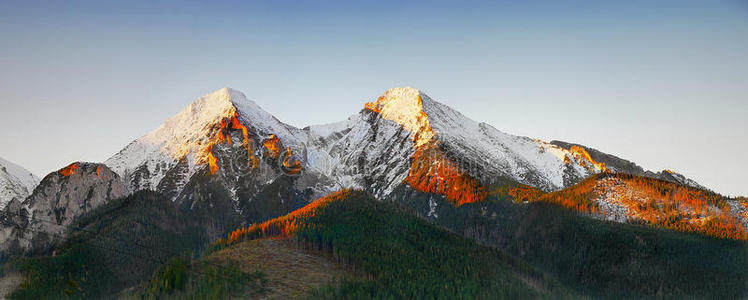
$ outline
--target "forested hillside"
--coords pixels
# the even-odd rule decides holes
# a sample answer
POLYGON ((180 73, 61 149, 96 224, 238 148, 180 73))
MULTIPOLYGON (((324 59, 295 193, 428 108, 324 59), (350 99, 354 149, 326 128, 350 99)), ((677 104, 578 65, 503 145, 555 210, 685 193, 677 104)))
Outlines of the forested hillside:
POLYGON ((209 228, 204 226, 207 215, 200 215, 179 209, 174 203, 166 199, 159 193, 143 191, 128 197, 112 201, 88 214, 78 218, 70 227, 73 232, 62 245, 58 247, 53 255, 25 258, 17 258, 10 262, 26 276, 26 282, 10 296, 15 299, 41 299, 92 298, 109 297, 152 276, 155 270, 173 257, 189 253, 197 253, 209 239, 209 228))
POLYGON ((478 245, 474 241, 454 235, 410 214, 394 205, 378 202, 363 192, 355 191, 343 191, 320 199, 308 207, 289 215, 247 228, 241 228, 229 235, 228 239, 218 241, 216 248, 230 247, 244 240, 255 239, 293 237, 301 246, 328 252, 334 258, 343 262, 372 279, 344 281, 315 291, 313 297, 338 299, 343 298, 476 298, 482 299, 509 298, 534 298, 547 296, 562 297, 568 292, 553 279, 501 251, 478 245))
POLYGON ((515 190, 514 197, 507 193, 492 195, 487 201, 453 207, 448 201, 415 191, 403 195, 409 206, 417 208, 414 212, 450 230, 505 251, 558 278, 565 284, 583 294, 598 298, 639 298, 647 296, 679 299, 685 297, 729 299, 740 299, 748 296, 748 244, 744 241, 715 238, 696 233, 684 233, 637 224, 627 224, 584 217, 588 212, 565 208, 561 203, 531 202, 522 205, 520 196, 526 189, 515 186, 502 186, 491 190, 515 190), (429 212, 429 201, 438 203, 433 210, 429 212))
POLYGON ((569 209, 557 201, 537 201, 534 189, 508 182, 490 188, 487 200, 455 206, 447 198, 406 189, 395 192, 405 198, 379 202, 362 191, 343 190, 321 198, 287 215, 240 228, 235 217, 211 206, 188 208, 180 207, 155 192, 139 192, 129 197, 113 201, 77 219, 70 227, 71 235, 51 256, 13 259, 10 263, 28 279, 11 297, 17 299, 40 298, 55 299, 123 296, 162 299, 289 296, 319 298, 555 298, 588 296, 594 298, 687 297, 733 299, 745 297, 748 290, 748 243, 633 224, 626 224, 579 216, 592 211, 569 209), (307 285, 298 285, 300 281, 288 281, 288 273, 276 270, 300 267, 298 273, 320 274, 307 285), (214 237, 233 223, 236 229, 216 241, 214 237), (306 264, 284 264, 310 255, 315 256, 306 264), (269 241, 283 239, 287 244, 264 244, 247 241, 269 241), (289 288, 299 292, 287 294, 289 288))

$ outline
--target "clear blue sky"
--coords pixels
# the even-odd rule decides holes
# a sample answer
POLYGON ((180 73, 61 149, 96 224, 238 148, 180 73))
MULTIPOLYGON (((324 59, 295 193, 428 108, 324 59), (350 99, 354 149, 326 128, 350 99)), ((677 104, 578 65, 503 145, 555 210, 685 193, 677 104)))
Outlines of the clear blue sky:
POLYGON ((0 5, 0 154, 42 176, 75 160, 103 161, 134 139, 155 128, 199 95, 227 86, 240 90, 282 121, 298 126, 336 121, 358 112, 364 103, 392 87, 410 85, 478 120, 510 133, 549 140, 558 139, 582 143, 634 161, 649 169, 672 168, 726 195, 748 194, 748 4, 744 1, 530 1, 497 2, 433 1, 403 4, 398 1, 280 1, 211 3, 180 1, 57 1, 51 2, 3 0, 0 5))

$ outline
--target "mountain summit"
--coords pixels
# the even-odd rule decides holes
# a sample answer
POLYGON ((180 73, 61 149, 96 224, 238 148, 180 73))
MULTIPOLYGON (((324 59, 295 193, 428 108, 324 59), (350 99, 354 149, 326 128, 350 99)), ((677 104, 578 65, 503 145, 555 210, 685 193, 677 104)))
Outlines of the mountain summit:
MULTIPOLYGON (((248 99, 242 93, 229 88, 224 88, 199 98, 186 107, 176 115, 166 120, 160 127, 131 143, 121 151, 109 159, 105 163, 129 182, 133 191, 143 189, 162 190, 166 188, 179 189, 198 171, 206 165, 213 174, 217 171, 216 159, 213 153, 213 147, 218 143, 232 144, 232 137, 228 131, 239 131, 243 134, 233 140, 240 144, 247 143, 249 136, 272 140, 278 138, 290 141, 297 141, 298 129, 282 123, 248 99)), ((254 149, 246 147, 250 157, 254 149)))
POLYGON ((382 118, 389 120, 401 125, 405 129, 413 133, 414 142, 416 147, 420 147, 429 142, 434 138, 434 133, 430 125, 430 121, 429 117, 424 111, 421 91, 407 87, 405 88, 394 88, 387 91, 375 101, 366 103, 365 108, 381 115, 382 118))

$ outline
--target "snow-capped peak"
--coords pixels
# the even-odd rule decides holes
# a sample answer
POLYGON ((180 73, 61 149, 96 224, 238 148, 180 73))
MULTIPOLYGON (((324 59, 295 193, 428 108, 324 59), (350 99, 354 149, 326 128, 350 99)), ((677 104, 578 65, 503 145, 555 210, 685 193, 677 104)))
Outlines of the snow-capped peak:
POLYGON ((500 131, 487 124, 474 121, 448 106, 438 102, 416 89, 408 87, 391 89, 386 92, 374 102, 366 104, 366 108, 378 113, 385 119, 394 121, 413 134, 415 148, 430 144, 437 144, 448 151, 447 155, 461 165, 467 165, 472 170, 462 170, 474 176, 505 177, 546 190, 554 190, 562 188, 591 174, 602 171, 594 161, 589 161, 587 157, 542 141, 508 134, 500 131))
POLYGON ((429 122, 429 116, 424 112, 422 102, 421 93, 419 90, 409 87, 403 88, 395 88, 388 90, 374 102, 365 103, 365 108, 378 113, 385 119, 393 121, 401 125, 407 130, 414 133, 414 140, 416 147, 421 146, 431 141, 434 135, 429 122))
POLYGON ((209 130, 212 125, 219 121, 223 117, 231 115, 235 110, 234 104, 231 100, 231 89, 225 88, 206 95, 191 103, 176 115, 166 120, 160 127, 136 141, 151 146, 157 146, 162 153, 177 159, 184 157, 191 151, 195 145, 189 141, 199 144, 207 137, 205 133, 209 130))
MULTIPOLYGON (((211 172, 215 172, 217 167, 212 152, 213 144, 232 141, 224 135, 227 126, 234 130, 243 130, 245 140, 250 136, 259 140, 275 136, 285 145, 295 150, 300 142, 299 135, 300 130, 278 120, 240 92, 229 88, 224 88, 200 97, 172 117, 168 119, 158 128, 133 142, 104 163, 130 182, 132 190, 147 189, 157 190, 159 184, 166 174, 180 163, 185 166, 176 169, 181 170, 179 176, 186 181, 200 166, 209 165, 211 172)), ((181 181, 178 185, 185 184, 181 181)))

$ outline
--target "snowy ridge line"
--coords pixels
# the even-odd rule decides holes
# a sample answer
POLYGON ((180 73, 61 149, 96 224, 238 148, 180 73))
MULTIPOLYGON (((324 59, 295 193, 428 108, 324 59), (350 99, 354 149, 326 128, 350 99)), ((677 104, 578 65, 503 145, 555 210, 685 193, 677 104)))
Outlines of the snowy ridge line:
MULTIPOLYGON (((340 188, 363 188, 369 190, 378 197, 385 197, 404 182, 411 168, 410 161, 417 148, 427 144, 435 144, 468 175, 483 180, 500 177, 509 179, 547 191, 553 191, 570 186, 591 175, 605 171, 604 165, 595 161, 584 151, 574 151, 543 141, 504 133, 487 124, 474 121, 449 107, 434 100, 417 89, 408 87, 390 89, 374 101, 366 103, 360 112, 340 122, 309 126, 302 129, 283 123, 238 91, 227 88, 200 97, 158 128, 133 142, 105 162, 127 182, 133 192, 141 189, 164 190, 168 178, 170 194, 179 194, 191 177, 205 169, 206 155, 211 156, 214 149, 208 147, 215 139, 217 124, 226 118, 236 115, 239 121, 262 148, 262 139, 269 136, 277 136, 279 143, 293 155, 287 160, 300 162, 304 170, 297 184, 298 189, 311 187, 318 196, 340 188)), ((232 174, 230 170, 222 170, 228 190, 235 191, 239 188, 235 179, 247 174, 232 174)), ((218 151, 231 151, 229 147, 219 147, 218 151)), ((251 149, 261 156, 262 149, 251 149)))
POLYGON ((22 201, 32 193, 34 189, 39 183, 40 179, 29 171, 18 165, 4 159, 0 157, 0 209, 3 209, 8 203, 14 199, 22 201))

